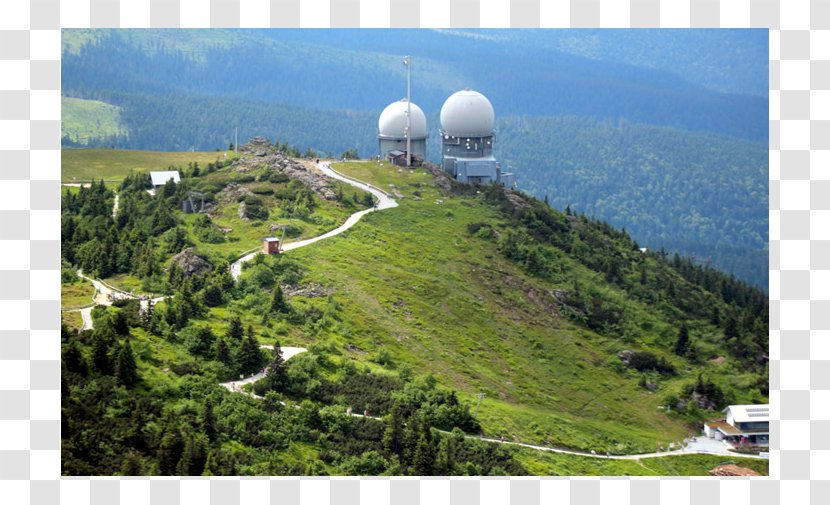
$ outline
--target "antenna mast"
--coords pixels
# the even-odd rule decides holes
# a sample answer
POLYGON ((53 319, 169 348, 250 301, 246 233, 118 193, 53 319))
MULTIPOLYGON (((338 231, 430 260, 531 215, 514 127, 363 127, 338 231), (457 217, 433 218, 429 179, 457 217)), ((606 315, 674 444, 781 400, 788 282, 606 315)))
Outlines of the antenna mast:
POLYGON ((410 85, 411 81, 411 56, 405 56, 404 63, 407 68, 407 115, 406 138, 406 166, 411 167, 411 89, 410 85))
POLYGON ((238 127, 236 127, 235 130, 235 139, 234 146, 235 156, 238 156, 238 127))

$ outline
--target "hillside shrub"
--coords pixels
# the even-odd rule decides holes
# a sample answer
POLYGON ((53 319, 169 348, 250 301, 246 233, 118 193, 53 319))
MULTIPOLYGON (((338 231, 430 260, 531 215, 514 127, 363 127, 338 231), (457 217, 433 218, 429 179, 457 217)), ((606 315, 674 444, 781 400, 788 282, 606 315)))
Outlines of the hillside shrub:
POLYGON ((647 351, 640 351, 632 354, 630 358, 628 366, 641 372, 652 371, 658 372, 662 374, 672 375, 676 373, 675 367, 663 357, 659 358, 652 353, 647 351))

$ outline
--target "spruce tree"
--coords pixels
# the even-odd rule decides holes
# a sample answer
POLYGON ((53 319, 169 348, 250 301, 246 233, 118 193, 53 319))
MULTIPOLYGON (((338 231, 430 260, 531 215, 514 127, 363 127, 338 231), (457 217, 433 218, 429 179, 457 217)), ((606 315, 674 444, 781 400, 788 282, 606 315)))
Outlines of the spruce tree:
POLYGON ((255 373, 261 368, 262 362, 262 357, 259 350, 259 346, 251 331, 249 331, 248 335, 239 349, 237 357, 237 361, 241 373, 246 374, 255 373))
POLYGON ((421 476, 428 476, 433 474, 435 460, 435 456, 430 437, 428 437, 426 432, 422 432, 417 444, 415 451, 413 464, 414 474, 421 476))
POLYGON ((267 384, 270 389, 279 391, 283 389, 287 381, 287 376, 284 358, 279 342, 275 342, 272 353, 273 357, 267 372, 267 384))
POLYGON ((230 350, 227 343, 224 339, 220 338, 217 342, 216 349, 216 359, 224 364, 229 365, 232 361, 230 350))
POLYGON ((738 327, 738 323, 737 319, 734 314, 730 313, 726 321, 724 331, 724 335, 727 339, 732 340, 737 339, 740 335, 738 327))
POLYGON ((403 447, 404 424, 403 415, 403 411, 400 400, 395 400, 384 432, 382 441, 384 449, 390 454, 402 455, 403 447))
POLYGON ((236 316, 231 319, 227 332, 227 336, 229 340, 234 341, 241 341, 244 334, 244 328, 239 317, 236 316))
POLYGON ((128 338, 120 347, 116 356, 115 369, 116 375, 121 383, 128 388, 132 388, 139 379, 135 358, 128 338))
POLYGON ((278 285, 274 288, 273 295, 271 305, 271 311, 275 313, 285 313, 289 312, 289 308, 284 296, 284 294, 280 286, 278 285))
POLYGON ((98 373, 104 375, 110 375, 112 372, 112 366, 109 355, 110 348, 115 339, 112 331, 107 325, 96 330, 93 335, 92 364, 94 370, 98 373))
POLYGON ((689 348, 689 333, 687 324, 684 321, 680 326, 677 340, 675 344, 675 353, 679 356, 684 356, 687 352, 689 348))
POLYGON ((168 428, 162 437, 157 454, 159 471, 161 475, 174 475, 179 462, 182 456, 183 444, 179 430, 175 428, 172 429, 168 428))
POLYGON ((217 434, 216 418, 213 409, 212 401, 209 398, 205 401, 201 416, 201 420, 202 428, 205 434, 210 441, 215 441, 217 434))

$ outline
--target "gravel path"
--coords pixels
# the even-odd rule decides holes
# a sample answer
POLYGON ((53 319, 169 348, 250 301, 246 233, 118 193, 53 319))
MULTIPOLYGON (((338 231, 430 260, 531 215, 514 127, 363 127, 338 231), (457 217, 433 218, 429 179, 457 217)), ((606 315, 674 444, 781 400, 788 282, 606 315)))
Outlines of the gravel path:
MULTIPOLYGON (((267 367, 261 371, 261 372, 239 380, 220 383, 220 386, 224 387, 231 391, 238 392, 244 392, 241 387, 247 384, 255 382, 265 377, 267 373, 267 367)), ((281 347, 283 358, 285 361, 299 354, 307 351, 307 348, 297 347, 281 347)), ((261 345, 260 349, 273 349, 273 345, 261 345)))
MULTIPOLYGON (((281 247, 282 251, 288 251, 309 245, 321 240, 338 235, 352 227, 365 215, 374 211, 397 207, 397 202, 388 194, 376 187, 350 178, 331 169, 329 161, 322 161, 317 164, 317 168, 326 176, 346 183, 370 193, 378 200, 375 207, 354 213, 340 226, 326 233, 319 236, 295 242, 286 243, 281 247)), ((238 279, 242 271, 242 264, 253 259, 260 251, 255 251, 241 257, 231 265, 230 270, 233 279, 238 279)))
POLYGON ((79 311, 82 317, 83 323, 82 330, 89 330, 93 329, 93 321, 91 316, 91 312, 93 307, 88 307, 80 310, 79 311))

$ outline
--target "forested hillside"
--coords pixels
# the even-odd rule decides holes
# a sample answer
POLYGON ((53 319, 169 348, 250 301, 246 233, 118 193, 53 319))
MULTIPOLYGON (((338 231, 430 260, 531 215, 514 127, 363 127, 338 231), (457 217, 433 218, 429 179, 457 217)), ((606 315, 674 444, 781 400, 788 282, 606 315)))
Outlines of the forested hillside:
POLYGON ((654 249, 666 248, 728 272, 759 286, 766 287, 768 270, 767 147, 761 144, 720 136, 618 121, 600 121, 571 117, 524 117, 503 118, 499 123, 500 133, 497 144, 502 161, 516 167, 533 167, 521 172, 520 187, 560 209, 570 208, 575 211, 602 218, 617 227, 624 228, 644 246, 654 249))
POLYGON ((763 38, 754 32, 623 32, 616 34, 564 31, 512 32, 221 30, 68 30, 64 32, 63 91, 76 104, 99 103, 118 113, 118 128, 98 127, 98 135, 72 133, 95 131, 96 121, 64 131, 64 145, 164 150, 226 150, 238 129, 240 139, 260 135, 333 156, 354 149, 363 158, 376 154, 376 119, 381 108, 405 94, 405 69, 400 60, 401 54, 414 54, 413 98, 427 113, 430 134, 428 157, 436 162, 439 154, 438 113, 445 97, 463 86, 485 92, 496 108, 496 157, 517 174, 519 187, 563 210, 567 206, 627 229, 644 247, 685 253, 767 289, 767 104, 754 82, 766 73, 766 57, 759 59, 757 46, 763 38), (498 60, 498 72, 482 61, 498 60), (672 73, 671 58, 678 59, 677 72, 672 73), (682 49, 696 40, 693 50, 682 49), (718 43, 724 50, 712 54, 718 43))
MULTIPOLYGON (((62 472, 67 475, 106 474, 222 475, 287 474, 521 475, 530 473, 703 474, 723 457, 680 457, 677 464, 614 462, 564 455, 551 458, 464 437, 478 434, 543 445, 617 454, 649 452, 682 439, 729 403, 764 402, 767 397, 768 302, 762 291, 680 257, 657 252, 642 253, 628 234, 580 213, 552 209, 542 201, 495 186, 475 188, 452 184, 437 171, 400 171, 386 164, 360 162, 337 165, 338 170, 394 192, 400 206, 370 214, 348 232, 281 255, 257 257, 234 283, 227 269, 229 260, 259 244, 258 237, 274 223, 291 240, 333 228, 350 213, 371 205, 365 196, 335 187, 330 195, 304 183, 288 168, 299 163, 276 152, 297 153, 293 147, 259 145, 244 150, 242 158, 178 167, 184 178, 149 195, 146 174, 132 174, 112 190, 100 182, 89 188, 67 188, 62 197, 62 249, 64 286, 78 286, 75 269, 142 291, 173 296, 147 308, 134 299, 93 310, 94 329, 81 331, 69 321, 62 334, 62 472), (271 371, 244 394, 221 387, 218 383, 258 371, 268 364, 271 371), (179 204, 195 188, 206 194, 206 213, 182 215, 179 204), (283 345, 306 347, 308 351, 285 362, 280 352, 283 345), (119 194, 119 210, 113 217, 114 190, 119 194), (346 416, 348 407, 371 416, 346 416)), ((763 463, 741 462, 764 472, 763 463)))

